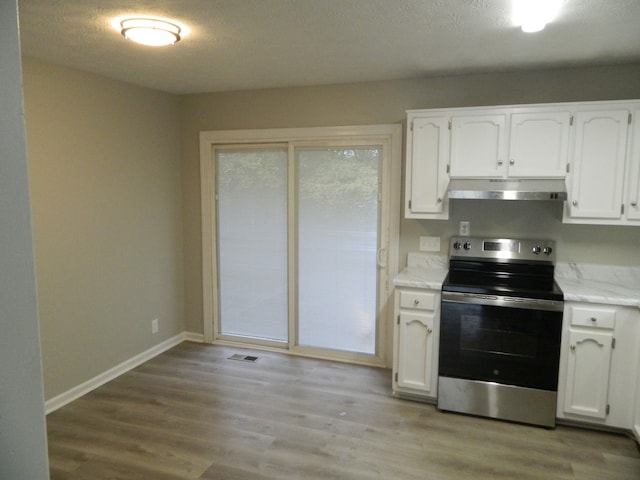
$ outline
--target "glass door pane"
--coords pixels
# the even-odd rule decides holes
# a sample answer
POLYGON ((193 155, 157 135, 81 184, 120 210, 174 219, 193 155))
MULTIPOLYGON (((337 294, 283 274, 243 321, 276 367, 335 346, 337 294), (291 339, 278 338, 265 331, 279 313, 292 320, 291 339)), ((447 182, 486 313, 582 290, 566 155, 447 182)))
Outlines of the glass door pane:
POLYGON ((287 233, 287 149, 234 149, 230 150, 216 150, 217 237, 220 331, 222 335, 240 336, 282 342, 288 342, 287 233))
POLYGON ((338 148, 297 148, 295 156, 297 169, 298 313, 298 345, 326 349, 372 354, 376 353, 377 270, 378 226, 378 198, 381 150, 376 147, 338 148))

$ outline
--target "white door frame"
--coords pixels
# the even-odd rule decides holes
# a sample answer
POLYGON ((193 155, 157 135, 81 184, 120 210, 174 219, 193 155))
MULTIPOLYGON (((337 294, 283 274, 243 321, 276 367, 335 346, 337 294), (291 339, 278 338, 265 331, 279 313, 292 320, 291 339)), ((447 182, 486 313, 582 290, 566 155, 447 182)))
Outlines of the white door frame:
MULTIPOLYGON (((202 224, 202 256, 203 330, 205 343, 225 343, 217 341, 214 325, 217 321, 215 301, 218 289, 216 273, 216 224, 214 220, 215 170, 215 147, 225 145, 262 144, 273 144, 335 141, 341 143, 351 140, 368 141, 372 145, 383 145, 382 177, 383 181, 381 188, 382 200, 380 214, 381 225, 380 236, 386 239, 387 249, 379 253, 379 261, 386 264, 386 276, 381 283, 382 287, 378 297, 379 331, 377 363, 390 367, 390 343, 392 327, 391 317, 393 310, 393 290, 392 279, 398 273, 399 255, 399 238, 401 198, 402 129, 400 124, 384 125, 243 130, 205 131, 200 133, 201 216, 202 224)), ((316 352, 289 348, 290 353, 315 356, 316 352)), ((345 356, 343 360, 361 363, 356 356, 345 356)))

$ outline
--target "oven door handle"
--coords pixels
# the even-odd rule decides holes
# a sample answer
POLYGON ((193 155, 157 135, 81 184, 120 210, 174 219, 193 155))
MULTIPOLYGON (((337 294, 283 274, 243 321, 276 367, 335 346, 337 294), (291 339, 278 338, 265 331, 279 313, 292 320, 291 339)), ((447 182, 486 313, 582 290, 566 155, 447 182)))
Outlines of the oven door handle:
POLYGON ((478 294, 459 292, 442 292, 442 303, 450 302, 463 303, 511 308, 516 308, 534 310, 557 311, 563 311, 564 305, 563 301, 540 299, 493 295, 478 294))

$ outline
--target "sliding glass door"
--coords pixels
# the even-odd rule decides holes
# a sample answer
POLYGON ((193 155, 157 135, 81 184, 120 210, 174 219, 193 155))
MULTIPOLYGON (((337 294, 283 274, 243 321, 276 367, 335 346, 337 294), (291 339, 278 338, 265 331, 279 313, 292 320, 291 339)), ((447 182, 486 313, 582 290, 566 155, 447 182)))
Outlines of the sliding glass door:
POLYGON ((393 193, 393 180, 400 185, 400 128, 396 126, 374 126, 254 131, 209 132, 209 137, 201 136, 203 247, 204 341, 274 347, 305 355, 381 365, 387 363, 388 325, 384 321, 390 309, 389 263, 397 265, 397 248, 389 254, 390 231, 397 232, 399 220, 390 213, 399 210, 399 187, 393 193), (391 155, 396 159, 397 171, 391 168, 391 155))

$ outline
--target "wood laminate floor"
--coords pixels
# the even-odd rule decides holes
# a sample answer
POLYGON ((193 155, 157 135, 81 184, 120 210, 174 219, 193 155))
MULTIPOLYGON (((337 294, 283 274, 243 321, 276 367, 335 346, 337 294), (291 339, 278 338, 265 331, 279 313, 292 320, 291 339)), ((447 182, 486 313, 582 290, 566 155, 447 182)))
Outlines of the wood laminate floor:
POLYGON ((635 441, 626 436, 561 426, 551 430, 437 411, 432 405, 397 399, 390 395, 390 371, 277 354, 185 342, 47 416, 51 474, 52 480, 121 480, 216 479, 224 480, 321 479, 369 480, 374 479, 599 479, 640 479, 640 453, 635 441), (260 356, 255 363, 227 359, 236 353, 260 356))

